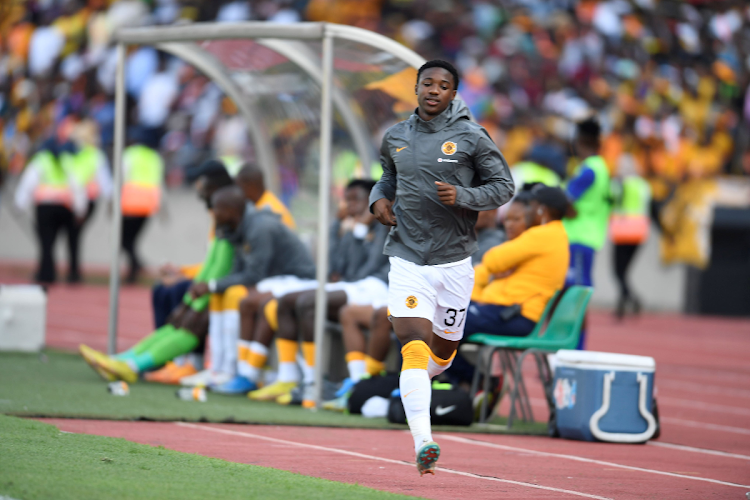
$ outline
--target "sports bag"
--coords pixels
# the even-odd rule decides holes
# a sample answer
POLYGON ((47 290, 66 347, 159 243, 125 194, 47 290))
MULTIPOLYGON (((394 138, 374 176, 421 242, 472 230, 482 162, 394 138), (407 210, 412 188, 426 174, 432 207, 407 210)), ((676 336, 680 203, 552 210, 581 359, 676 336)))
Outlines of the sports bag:
MULTIPOLYGON (((448 389, 437 389, 433 386, 430 411, 432 425, 444 425, 467 426, 472 424, 474 417, 474 413, 470 396, 464 391, 456 388, 448 389)), ((407 423, 405 412, 400 396, 391 396, 388 414, 388 420, 392 423, 407 423)))

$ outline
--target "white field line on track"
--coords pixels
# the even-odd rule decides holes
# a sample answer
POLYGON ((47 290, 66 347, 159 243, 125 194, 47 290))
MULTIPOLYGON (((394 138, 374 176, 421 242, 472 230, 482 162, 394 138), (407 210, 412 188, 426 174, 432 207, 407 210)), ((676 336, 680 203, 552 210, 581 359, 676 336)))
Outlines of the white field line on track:
POLYGON ((574 455, 561 454, 503 445, 479 440, 444 434, 436 434, 441 438, 463 443, 486 447, 550 457, 595 464, 610 467, 667 476, 716 484, 747 489, 750 485, 745 485, 707 478, 689 476, 681 474, 626 465, 582 457, 574 455))
POLYGON ((750 429, 723 425, 699 422, 670 417, 660 417, 660 421, 672 424, 679 425, 707 430, 713 430, 746 435, 750 435, 750 429))
POLYGON ((744 460, 750 461, 750 456, 725 452, 721 451, 701 448, 699 448, 671 443, 667 443, 658 441, 648 441, 647 445, 692 452, 704 454, 744 460))
MULTIPOLYGON (((687 407, 702 411, 750 416, 750 410, 742 408, 719 405, 669 398, 657 397, 658 402, 665 402, 665 407, 687 407)), ((698 422, 669 417, 660 417, 660 421, 685 426, 703 428, 706 430, 710 430, 730 432, 741 434, 750 434, 750 429, 707 423, 698 422)), ((528 398, 533 408, 547 409, 547 401, 539 398, 528 398)))
POLYGON ((746 416, 750 416, 750 409, 695 401, 660 396, 656 398, 659 404, 663 403, 667 406, 679 407, 683 407, 705 411, 711 412, 732 414, 746 416))
POLYGON ((724 395, 733 397, 750 398, 750 390, 732 388, 724 386, 695 383, 679 380, 660 378, 657 383, 657 387, 664 387, 681 390, 688 392, 701 393, 707 393, 713 395, 724 395))
MULTIPOLYGON (((182 422, 173 422, 178 426, 242 437, 257 439, 288 445, 319 450, 334 453, 390 463, 397 465, 404 465, 414 468, 416 464, 408 462, 370 455, 334 448, 291 441, 245 432, 236 431, 204 425, 200 425, 182 422)), ((536 484, 498 478, 491 476, 484 476, 442 467, 436 468, 443 472, 472 478, 492 481, 560 493, 564 493, 576 496, 601 500, 614 500, 609 498, 566 489, 544 486, 536 484)))

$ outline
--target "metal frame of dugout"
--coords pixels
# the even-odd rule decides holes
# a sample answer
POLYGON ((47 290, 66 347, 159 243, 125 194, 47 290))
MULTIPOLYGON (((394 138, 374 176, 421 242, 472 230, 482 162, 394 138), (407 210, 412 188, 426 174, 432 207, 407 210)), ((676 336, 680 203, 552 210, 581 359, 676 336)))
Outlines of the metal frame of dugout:
MULTIPOLYGON (((361 28, 327 23, 309 23, 283 24, 260 22, 239 23, 199 23, 187 25, 119 29, 112 39, 117 45, 113 166, 114 176, 113 205, 119 207, 123 177, 122 166, 122 153, 125 140, 125 67, 126 45, 149 45, 185 60, 207 76, 235 103, 246 122, 257 160, 266 175, 271 191, 279 192, 276 157, 270 141, 256 121, 260 118, 223 64, 199 47, 195 42, 210 40, 251 39, 285 57, 298 66, 321 86, 320 168, 318 218, 318 235, 327 235, 330 213, 332 122, 334 105, 348 130, 363 165, 370 166, 373 150, 367 129, 352 110, 353 101, 335 81, 333 49, 336 39, 359 43, 389 53, 414 68, 420 67, 426 60, 410 49, 384 36, 361 28), (320 66, 315 54, 300 42, 305 40, 322 41, 322 60, 320 66)), ((108 341, 108 353, 116 353, 120 278, 119 269, 122 217, 121 210, 115 210, 112 223, 108 341)), ((318 284, 315 313, 315 344, 322 347, 325 327, 326 295, 324 287, 328 270, 328 238, 317 237, 317 276, 318 284)), ((316 389, 316 406, 321 407, 323 349, 316 349, 316 356, 316 389)))

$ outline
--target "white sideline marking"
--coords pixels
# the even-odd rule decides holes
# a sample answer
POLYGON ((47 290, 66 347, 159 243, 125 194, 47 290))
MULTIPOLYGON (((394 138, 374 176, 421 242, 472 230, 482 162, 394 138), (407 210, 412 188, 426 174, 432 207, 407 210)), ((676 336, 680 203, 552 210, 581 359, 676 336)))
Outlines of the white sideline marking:
MULTIPOLYGON (((670 417, 660 416, 660 422, 664 422, 677 425, 681 425, 689 427, 700 428, 707 430, 720 431, 746 435, 750 435, 750 429, 716 424, 693 421, 670 417)), ((547 409, 547 401, 539 398, 529 398, 530 402, 535 409, 537 407, 547 409)), ((720 407, 727 409, 746 411, 745 409, 734 407, 720 407)), ((724 412, 729 412, 722 409, 715 411, 724 412)), ((664 406, 677 406, 671 403, 664 406)), ((665 398, 658 398, 657 401, 660 402, 665 398)), ((711 411, 708 407, 705 409, 711 411)), ((709 406, 717 406, 715 405, 706 405, 709 406)))
POLYGON ((725 452, 721 451, 694 447, 683 445, 654 441, 648 441, 647 445, 693 452, 724 457, 741 459, 742 460, 750 460, 750 456, 725 452))
MULTIPOLYGON (((413 463, 370 455, 334 448, 291 441, 279 439, 247 432, 236 431, 208 426, 182 422, 174 422, 174 424, 179 426, 243 437, 252 438, 299 447, 313 449, 395 464, 408 466, 414 468, 415 466, 413 463)), ((443 472, 467 477, 511 484, 515 485, 573 495, 588 498, 603 500, 614 500, 610 498, 594 495, 576 491, 511 480, 496 478, 497 477, 479 475, 438 466, 438 470, 443 472)))
POLYGON ((532 454, 589 463, 630 470, 693 480, 741 488, 750 488, 750 485, 745 485, 712 479, 684 475, 676 473, 662 471, 626 465, 571 455, 554 453, 497 444, 479 440, 466 438, 444 434, 437 434, 441 438, 446 439, 467 444, 507 450, 532 454))
POLYGON ((723 425, 700 422, 669 417, 660 417, 660 421, 663 422, 690 427, 699 428, 706 430, 712 430, 735 433, 737 434, 750 435, 750 429, 743 428, 723 425))
POLYGON ((664 406, 683 407, 705 411, 740 415, 745 416, 750 416, 750 409, 743 408, 695 401, 659 396, 656 401, 660 404, 664 403, 664 406))
POLYGON ((688 382, 679 380, 659 378, 658 387, 668 387, 689 392, 702 393, 707 393, 712 395, 716 395, 720 394, 735 397, 750 398, 750 390, 732 388, 724 386, 703 384, 688 382))

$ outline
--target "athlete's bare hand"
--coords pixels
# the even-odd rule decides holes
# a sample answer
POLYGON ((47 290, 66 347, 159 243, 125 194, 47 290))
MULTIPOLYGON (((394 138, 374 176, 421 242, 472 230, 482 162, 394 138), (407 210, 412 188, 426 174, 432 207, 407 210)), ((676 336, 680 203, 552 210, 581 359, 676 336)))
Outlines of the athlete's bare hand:
POLYGON ((438 195, 439 198, 442 203, 450 206, 455 205, 456 201, 457 191, 455 186, 442 182, 436 181, 435 183, 437 187, 438 195))
POLYGON ((373 203, 373 213, 378 221, 382 224, 388 226, 397 226, 397 221, 392 209, 392 202, 386 198, 382 198, 373 203))
POLYGON ((189 292, 193 298, 197 298, 209 293, 209 289, 208 284, 203 282, 193 283, 190 288, 189 292))

